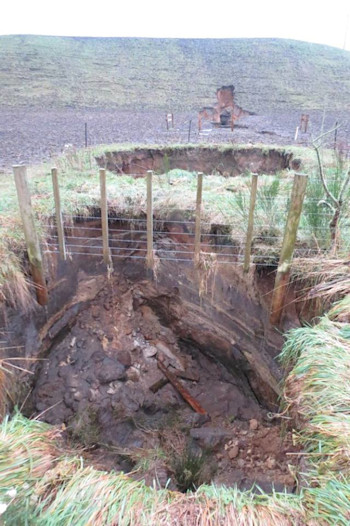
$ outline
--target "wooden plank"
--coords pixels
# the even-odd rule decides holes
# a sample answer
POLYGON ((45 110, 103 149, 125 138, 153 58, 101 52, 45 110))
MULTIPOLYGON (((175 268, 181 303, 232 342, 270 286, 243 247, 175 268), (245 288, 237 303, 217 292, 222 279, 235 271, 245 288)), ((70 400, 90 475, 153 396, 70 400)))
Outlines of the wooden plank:
POLYGON ((271 308, 270 323, 274 325, 278 325, 280 321, 284 306, 293 255, 301 213, 307 185, 307 175, 303 174, 295 174, 291 198, 291 202, 287 219, 282 246, 277 272, 274 287, 271 308))
POLYGON ((196 265, 199 260, 200 253, 201 237, 201 219, 202 199, 203 177, 203 173, 198 171, 197 182, 197 189, 196 204, 195 227, 194 251, 194 259, 196 265))
POLYGON ((66 260, 67 258, 65 242, 64 230, 62 214, 60 197, 57 168, 52 168, 51 171, 53 189, 55 206, 55 210, 56 224, 58 240, 59 250, 60 256, 62 260, 66 260))
POLYGON ((154 266, 153 243, 153 191, 152 187, 153 183, 153 171, 149 170, 146 175, 147 181, 147 248, 146 265, 149 270, 153 271, 154 266))
POLYGON ((106 170, 102 168, 99 172, 100 176, 100 197, 101 219, 102 232, 103 250, 103 258, 105 263, 110 270, 112 267, 112 262, 109 244, 108 216, 107 194, 106 183, 106 170))
POLYGON ((46 305, 48 301, 48 294, 43 267, 39 239, 37 235, 35 224, 34 215, 32 207, 26 167, 17 165, 13 167, 14 176, 16 187, 20 211, 22 220, 25 239, 30 265, 32 277, 35 287, 37 300, 40 305, 46 305))
POLYGON ((167 369, 159 358, 157 363, 159 368, 168 379, 173 386, 180 394, 183 398, 192 408, 196 412, 200 414, 206 415, 207 411, 200 405, 198 401, 193 398, 192 396, 177 378, 176 376, 167 369))
MULTIPOLYGON (((173 374, 177 377, 194 382, 198 382, 199 380, 199 374, 189 371, 183 371, 175 369, 174 369, 170 372, 173 374)), ((169 379, 166 377, 160 379, 153 384, 149 387, 150 390, 155 393, 169 383, 169 379)))
POLYGON ((254 213, 256 201, 257 189, 258 178, 258 174, 253 173, 252 176, 251 188, 250 197, 250 203, 248 223, 247 231, 245 248, 244 265, 244 272, 248 273, 250 266, 251 248, 252 242, 254 222, 254 213))
POLYGON ((154 393, 158 392, 161 389, 166 385, 170 382, 169 381, 167 377, 163 377, 158 380, 149 387, 150 390, 154 393))

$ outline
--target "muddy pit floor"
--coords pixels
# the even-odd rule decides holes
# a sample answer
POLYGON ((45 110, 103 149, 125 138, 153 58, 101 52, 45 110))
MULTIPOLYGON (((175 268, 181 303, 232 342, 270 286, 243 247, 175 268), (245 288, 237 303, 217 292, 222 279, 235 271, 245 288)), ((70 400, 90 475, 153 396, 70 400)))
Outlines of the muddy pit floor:
POLYGON ((286 430, 282 434, 280 422, 273 420, 254 395, 248 396, 242 394, 239 379, 228 372, 224 366, 205 354, 192 343, 181 341, 169 327, 165 326, 143 296, 142 283, 132 284, 126 280, 112 278, 87 307, 78 314, 72 327, 55 341, 47 358, 38 372, 34 389, 26 409, 27 414, 42 414, 42 419, 50 423, 62 425, 68 439, 84 447, 84 457, 98 469, 129 472, 132 477, 163 487, 183 489, 179 480, 193 458, 202 458, 203 462, 188 470, 196 471, 195 484, 210 482, 247 489, 255 483, 266 492, 272 489, 292 491, 295 483, 294 473, 298 456, 292 442, 291 432, 286 430), (198 414, 188 405, 159 368, 158 359, 174 373, 189 393, 206 411, 207 415, 198 414))

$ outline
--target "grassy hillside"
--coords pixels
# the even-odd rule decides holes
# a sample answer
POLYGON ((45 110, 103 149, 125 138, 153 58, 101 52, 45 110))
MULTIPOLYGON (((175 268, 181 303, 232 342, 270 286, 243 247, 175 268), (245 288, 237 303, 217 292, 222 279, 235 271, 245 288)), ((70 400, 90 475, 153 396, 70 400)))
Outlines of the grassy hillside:
POLYGON ((225 84, 235 84, 237 94, 237 102, 246 109, 261 113, 278 109, 322 109, 326 100, 327 106, 334 103, 334 109, 350 110, 350 53, 331 47, 289 40, 267 39, 188 39, 101 38, 46 37, 37 36, 0 36, 0 105, 10 106, 71 107, 110 107, 130 109, 156 109, 191 110, 214 102, 216 88, 225 84))

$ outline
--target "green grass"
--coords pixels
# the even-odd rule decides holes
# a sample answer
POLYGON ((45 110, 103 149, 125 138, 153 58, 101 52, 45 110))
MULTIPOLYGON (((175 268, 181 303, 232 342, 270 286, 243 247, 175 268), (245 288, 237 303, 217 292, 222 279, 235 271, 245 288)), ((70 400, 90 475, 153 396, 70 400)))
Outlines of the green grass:
POLYGON ((235 488, 229 489, 212 486, 201 486, 197 492, 189 495, 146 487, 144 483, 134 481, 123 474, 101 472, 85 465, 82 459, 59 452, 58 442, 54 440, 55 430, 41 423, 28 420, 16 413, 12 420, 5 419, 1 429, 0 456, 0 501, 8 507, 2 517, 6 526, 39 525, 63 526, 71 524, 78 526, 93 524, 97 526, 116 524, 122 526, 159 525, 178 524, 179 517, 185 515, 189 525, 196 519, 196 524, 209 526, 217 523, 228 526, 241 517, 247 521, 241 523, 263 526, 281 523, 291 516, 303 517, 304 513, 300 504, 300 498, 292 495, 279 494, 258 496, 250 492, 240 492, 235 488), (23 442, 23 436, 28 437, 28 443, 23 442))
POLYGON ((301 429, 299 439, 306 451, 309 465, 308 477, 312 480, 319 481, 325 478, 350 478, 350 416, 349 412, 350 400, 349 380, 350 376, 350 341, 349 324, 336 322, 342 313, 348 313, 349 295, 330 313, 330 317, 324 316, 315 327, 305 327, 291 331, 281 354, 281 360, 284 365, 292 369, 286 381, 285 396, 291 407, 297 414, 300 422, 305 422, 301 429))
POLYGON ((322 45, 280 39, 158 39, 136 38, 91 38, 24 36, 0 36, 0 68, 2 81, 0 95, 0 105, 53 108, 62 107, 97 107, 130 109, 193 110, 212 103, 215 99, 215 91, 220 86, 232 83, 236 86, 237 102, 247 110, 260 113, 278 109, 293 109, 300 110, 323 109, 325 100, 332 101, 332 109, 350 110, 350 81, 348 73, 350 62, 350 52, 322 45))

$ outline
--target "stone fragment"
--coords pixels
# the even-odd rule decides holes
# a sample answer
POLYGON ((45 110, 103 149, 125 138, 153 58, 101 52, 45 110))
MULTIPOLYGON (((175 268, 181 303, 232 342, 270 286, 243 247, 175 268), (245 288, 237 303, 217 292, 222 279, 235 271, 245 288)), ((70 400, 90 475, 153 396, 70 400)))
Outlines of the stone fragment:
POLYGON ((164 354, 170 360, 175 363, 177 369, 182 370, 182 372, 185 368, 185 364, 183 362, 183 358, 175 354, 174 350, 170 349, 165 343, 157 341, 156 346, 157 350, 164 354))
POLYGON ((132 366, 127 370, 126 375, 127 380, 129 380, 133 382, 138 382, 140 378, 140 371, 135 367, 132 366))
POLYGON ((228 454, 228 455, 231 460, 236 458, 239 454, 239 450, 238 445, 235 445, 229 449, 228 454))
POLYGON ((96 363, 102 362, 106 357, 106 354, 102 351, 95 351, 92 355, 90 359, 96 363))
POLYGON ((249 426, 250 430, 254 431, 258 429, 259 424, 257 420, 255 419, 251 419, 249 423, 249 426))
POLYGON ((218 447, 225 440, 231 437, 231 433, 225 429, 213 427, 203 427, 201 428, 192 428, 190 431, 190 436, 198 441, 199 445, 204 448, 210 448, 214 449, 218 447))
POLYGON ((191 411, 191 413, 185 414, 182 418, 184 423, 189 426, 193 427, 193 428, 202 426, 204 424, 210 420, 210 416, 207 414, 201 414, 191 411))
POLYGON ((83 393, 80 391, 76 391, 73 395, 73 399, 76 401, 81 401, 84 397, 83 393))
POLYGON ((120 380, 125 378, 125 366, 116 360, 109 358, 105 358, 102 363, 97 374, 97 379, 103 384, 109 383, 116 380, 120 380))
POLYGON ((271 457, 269 457, 266 462, 266 465, 268 469, 274 469, 276 466, 276 462, 275 458, 271 457))
POLYGON ((98 306, 96 305, 91 308, 91 314, 94 319, 99 319, 100 315, 100 310, 98 306))
POLYGON ((70 370, 66 377, 66 386, 69 388, 78 388, 80 383, 80 377, 79 379, 78 375, 74 375, 70 370))
POLYGON ((237 464, 239 468, 243 468, 245 466, 245 462, 244 459, 240 458, 237 460, 237 464))
POLYGON ((156 347, 152 346, 148 346, 142 349, 142 351, 143 355, 145 359, 153 357, 157 354, 158 351, 156 347))
POLYGON ((89 392, 88 398, 90 402, 95 402, 99 399, 100 395, 98 390, 96 389, 90 389, 89 392))
POLYGON ((135 351, 140 348, 141 345, 139 341, 138 340, 134 340, 133 345, 133 349, 131 350, 135 351))
POLYGON ((132 364, 131 356, 129 352, 130 351, 124 350, 120 350, 122 351, 118 351, 117 356, 119 362, 126 367, 130 367, 132 364))

